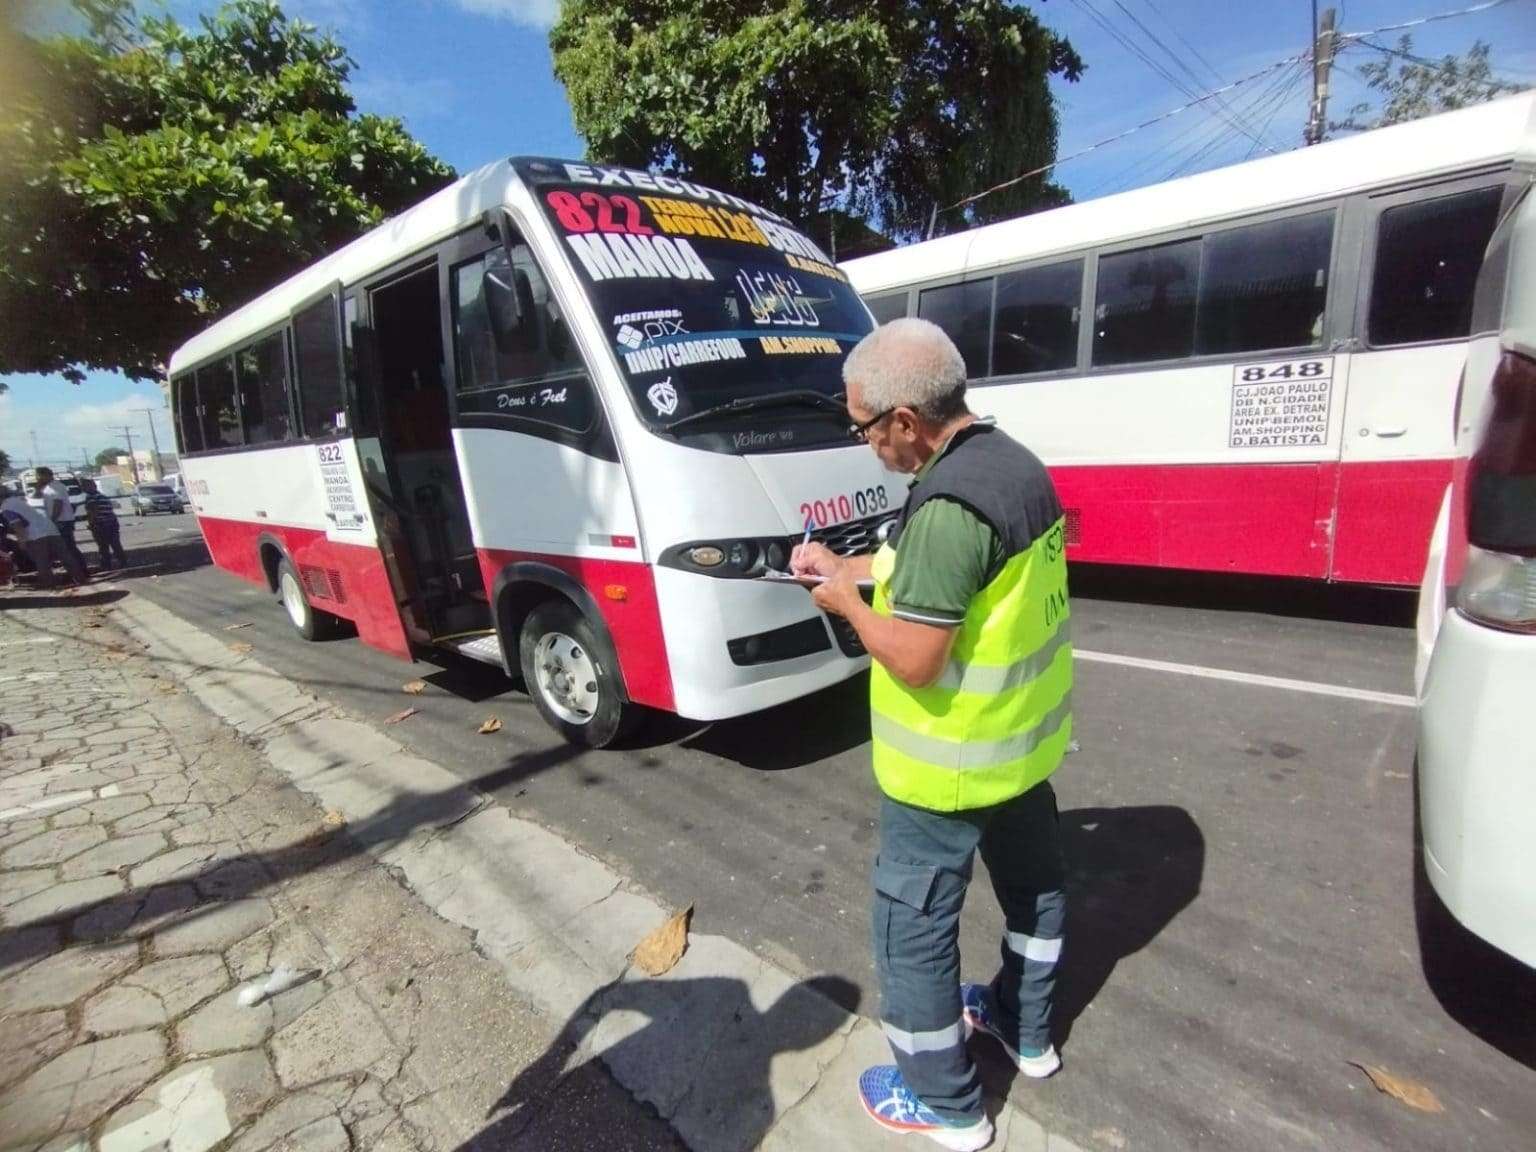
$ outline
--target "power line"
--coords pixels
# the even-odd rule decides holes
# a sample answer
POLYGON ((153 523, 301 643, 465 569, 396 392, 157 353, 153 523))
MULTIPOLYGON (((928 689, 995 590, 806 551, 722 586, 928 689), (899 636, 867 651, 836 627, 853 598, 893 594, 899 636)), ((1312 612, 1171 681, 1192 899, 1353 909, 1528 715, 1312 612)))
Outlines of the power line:
POLYGON ((1487 0, 1487 2, 1463 9, 1426 16, 1402 23, 1380 27, 1362 33, 1344 34, 1340 36, 1340 40, 1357 40, 1387 32, 1413 28, 1440 21, 1479 13, 1506 5, 1515 0, 1487 0))
POLYGON ((1062 164, 1079 158, 1200 105, 1216 97, 1286 66, 1308 58, 1307 53, 1288 57, 1212 91, 1199 96, 1185 104, 1161 114, 1043 166, 1032 169, 944 207, 940 210, 948 211, 963 207, 1026 180, 1049 171, 1062 164))
POLYGON ((1151 0, 1142 0, 1143 4, 1160 18, 1169 27, 1173 34, 1195 59, 1204 65, 1218 84, 1222 82, 1223 78, 1220 73, 1210 61, 1201 53, 1199 49, 1184 36, 1173 20, 1169 17, 1151 0))
MULTIPOLYGON (((1231 138, 1230 134, 1218 133, 1176 161, 1161 179, 1165 181, 1176 178, 1192 170, 1221 145, 1231 138)), ((1299 66, 1281 70, 1273 81, 1254 96, 1244 114, 1253 114, 1262 106, 1266 107, 1271 99, 1279 96, 1289 79, 1294 79, 1299 66)), ((1251 149, 1245 159, 1252 157, 1251 149)))
MULTIPOLYGON (((1172 49, 1130 10, 1122 0, 1112 0, 1116 7, 1158 48, 1167 56, 1180 71, 1192 81, 1194 88, 1190 95, 1196 94, 1208 82, 1191 69, 1181 55, 1172 49)), ((1234 125, 1251 134, 1252 126, 1222 97, 1216 101, 1234 125)), ((1216 73, 1215 78, 1218 85, 1223 82, 1223 77, 1216 73)))
MULTIPOLYGON (((1072 0, 1072 3, 1092 19, 1098 26, 1155 73, 1181 93, 1192 98, 1196 96, 1197 90, 1191 88, 1159 62, 1155 60, 1137 44, 1124 34, 1102 13, 1093 5, 1092 0, 1072 0)), ((1232 121, 1230 117, 1223 117, 1236 128, 1252 138, 1252 133, 1232 121)), ((1211 115, 1221 115, 1220 111, 1211 111, 1211 115)))

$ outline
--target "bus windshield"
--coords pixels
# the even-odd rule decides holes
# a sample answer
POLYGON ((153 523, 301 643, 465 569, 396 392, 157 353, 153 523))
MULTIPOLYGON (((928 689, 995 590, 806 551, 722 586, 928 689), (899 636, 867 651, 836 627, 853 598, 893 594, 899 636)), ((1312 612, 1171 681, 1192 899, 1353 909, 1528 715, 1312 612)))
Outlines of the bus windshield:
MULTIPOLYGON (((866 309, 843 275, 813 242, 776 216, 749 203, 688 182, 626 170, 600 170, 606 181, 534 180, 537 197, 572 258, 642 416, 653 429, 687 439, 690 444, 727 451, 791 450, 847 441, 845 416, 826 400, 842 394, 841 365, 846 354, 873 326, 866 309)), ((593 168, 561 164, 562 175, 586 176, 593 168)))

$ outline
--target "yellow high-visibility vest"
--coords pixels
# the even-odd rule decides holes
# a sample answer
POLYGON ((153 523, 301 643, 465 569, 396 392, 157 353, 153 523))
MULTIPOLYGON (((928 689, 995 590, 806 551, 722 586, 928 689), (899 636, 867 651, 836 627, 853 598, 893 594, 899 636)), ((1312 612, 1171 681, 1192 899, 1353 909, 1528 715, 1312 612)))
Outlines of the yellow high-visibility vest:
MULTIPOLYGON (((954 640, 947 667, 936 684, 914 690, 875 662, 870 673, 874 771, 881 788, 893 800, 932 811, 949 812, 992 806, 1022 794, 1050 776, 1060 764, 1072 736, 1071 692, 1073 676, 1063 519, 1009 559, 997 576, 974 598, 954 640)), ((889 584, 898 551, 887 544, 873 557, 874 610, 890 615, 889 584)))

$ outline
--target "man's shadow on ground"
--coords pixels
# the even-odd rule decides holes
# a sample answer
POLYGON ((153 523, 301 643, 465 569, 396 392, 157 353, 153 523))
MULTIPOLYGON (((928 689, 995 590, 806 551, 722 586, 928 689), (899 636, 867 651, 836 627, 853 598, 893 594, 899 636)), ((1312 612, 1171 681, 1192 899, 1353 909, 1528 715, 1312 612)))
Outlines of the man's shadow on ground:
POLYGON ((1068 906, 1065 944, 1054 1004, 1054 1040, 1059 1047, 1069 1040, 1073 1024, 1104 988, 1119 961, 1144 949, 1200 894, 1206 848, 1203 835, 1188 811, 1174 806, 1076 808, 1061 813, 1063 847, 1068 869, 1068 906))
MULTIPOLYGON (((635 1133, 607 1132, 601 1115, 573 1116, 565 1086, 573 1078, 589 1075, 598 1056, 616 1081, 654 1106, 684 1134, 708 1132, 710 1147, 755 1149, 778 1117, 768 1074, 775 1057, 814 1048, 843 1027, 860 1000, 859 988, 844 978, 825 976, 788 986, 764 1011, 756 1007, 743 980, 725 977, 622 980, 595 991, 569 1019, 554 1042, 536 1062, 519 1073, 488 1115, 486 1126, 456 1152, 483 1152, 514 1147, 545 1148, 563 1131, 586 1130, 590 1147, 607 1149, 653 1147, 655 1142, 635 1143, 635 1133)), ((814 1082, 819 1070, 808 1056, 804 1083, 814 1082)))

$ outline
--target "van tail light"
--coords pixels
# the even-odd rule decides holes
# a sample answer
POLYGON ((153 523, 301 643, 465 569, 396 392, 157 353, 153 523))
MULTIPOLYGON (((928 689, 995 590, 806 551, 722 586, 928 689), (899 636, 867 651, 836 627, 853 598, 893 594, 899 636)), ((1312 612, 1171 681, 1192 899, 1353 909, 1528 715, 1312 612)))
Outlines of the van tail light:
POLYGON ((1467 564, 1458 592, 1458 607, 1469 619, 1493 627, 1536 634, 1536 361, 1520 353, 1504 351, 1491 383, 1488 420, 1468 465, 1466 485, 1467 564))

